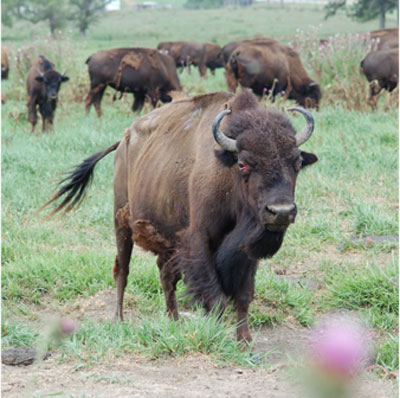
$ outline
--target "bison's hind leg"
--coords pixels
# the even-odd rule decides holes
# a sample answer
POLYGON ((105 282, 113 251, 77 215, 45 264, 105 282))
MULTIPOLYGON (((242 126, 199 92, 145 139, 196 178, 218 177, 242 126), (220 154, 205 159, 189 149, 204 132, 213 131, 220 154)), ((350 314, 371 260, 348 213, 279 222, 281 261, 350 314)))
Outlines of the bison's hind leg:
POLYGON ((85 102, 85 111, 87 116, 89 112, 92 104, 93 104, 97 113, 98 117, 101 117, 102 113, 101 107, 101 103, 103 95, 107 86, 106 84, 99 84, 96 86, 92 86, 87 96, 85 102))
POLYGON ((117 306, 115 316, 115 320, 123 320, 123 304, 124 292, 127 284, 127 280, 129 272, 129 264, 133 247, 132 232, 128 222, 129 214, 129 209, 128 205, 115 211, 115 230, 116 236, 117 254, 113 270, 113 274, 117 289, 117 306))

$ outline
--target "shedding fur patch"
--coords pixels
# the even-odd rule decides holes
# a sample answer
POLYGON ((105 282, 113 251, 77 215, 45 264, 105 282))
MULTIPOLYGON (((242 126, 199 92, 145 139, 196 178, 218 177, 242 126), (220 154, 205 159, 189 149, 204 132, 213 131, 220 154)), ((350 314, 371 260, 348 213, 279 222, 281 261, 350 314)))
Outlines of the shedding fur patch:
POLYGON ((173 247, 171 242, 163 237, 151 222, 147 220, 138 220, 133 223, 130 226, 132 230, 132 239, 134 242, 145 250, 150 251, 158 255, 171 250, 173 247))
POLYGON ((130 215, 129 210, 129 206, 127 203, 124 207, 119 209, 116 213, 116 219, 118 223, 118 224, 121 228, 125 228, 129 227, 129 217, 130 215))
POLYGON ((134 69, 139 69, 140 66, 142 62, 142 56, 137 54, 133 52, 129 52, 131 53, 126 54, 121 60, 116 77, 116 87, 120 87, 121 80, 123 71, 125 67, 129 66, 134 69))
POLYGON ((113 270, 113 277, 115 281, 116 279, 116 278, 118 271, 119 266, 117 258, 117 257, 116 255, 114 266, 112 272, 113 270))

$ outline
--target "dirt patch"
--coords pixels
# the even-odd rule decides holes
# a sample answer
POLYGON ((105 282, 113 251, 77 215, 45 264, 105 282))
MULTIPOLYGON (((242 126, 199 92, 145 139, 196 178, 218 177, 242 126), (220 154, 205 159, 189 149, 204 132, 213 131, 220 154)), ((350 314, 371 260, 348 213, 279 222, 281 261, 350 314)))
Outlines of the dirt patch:
MULTIPOLYGON (((137 397, 146 398, 157 398, 164 397, 185 398, 189 397, 216 398, 228 397, 233 398, 282 398, 301 397, 298 387, 284 368, 267 370, 263 369, 258 370, 234 367, 218 367, 201 355, 188 358, 157 361, 151 361, 140 358, 128 356, 114 360, 109 364, 85 369, 79 368, 77 363, 58 364, 54 358, 30 367, 18 367, 2 366, 2 396, 9 398, 58 396, 56 397, 115 398, 137 397)), ((391 398, 397 396, 395 386, 390 382, 385 382, 364 374, 354 387, 354 397, 367 398, 391 398)))

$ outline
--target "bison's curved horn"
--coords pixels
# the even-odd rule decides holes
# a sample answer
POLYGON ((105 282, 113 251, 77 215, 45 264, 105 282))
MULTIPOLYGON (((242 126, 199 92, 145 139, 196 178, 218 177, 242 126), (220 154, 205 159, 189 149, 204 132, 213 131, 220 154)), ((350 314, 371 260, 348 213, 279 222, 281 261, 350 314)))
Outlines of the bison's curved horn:
POLYGON ((296 146, 298 147, 307 141, 311 136, 313 132, 314 128, 314 119, 312 114, 308 111, 301 107, 292 107, 287 109, 289 111, 296 111, 301 113, 305 118, 307 122, 307 124, 300 132, 296 134, 296 146))
POLYGON ((67 71, 67 69, 65 69, 63 73, 61 75, 64 77, 67 71))
POLYGON ((41 69, 37 68, 37 72, 39 73, 41 77, 44 77, 44 73, 39 70, 41 69))
POLYGON ((228 109, 221 112, 217 115, 213 121, 212 125, 212 129, 215 141, 223 148, 228 151, 231 152, 236 152, 238 151, 236 141, 235 139, 232 139, 226 136, 219 128, 220 123, 223 117, 227 114, 231 113, 231 110, 228 109))

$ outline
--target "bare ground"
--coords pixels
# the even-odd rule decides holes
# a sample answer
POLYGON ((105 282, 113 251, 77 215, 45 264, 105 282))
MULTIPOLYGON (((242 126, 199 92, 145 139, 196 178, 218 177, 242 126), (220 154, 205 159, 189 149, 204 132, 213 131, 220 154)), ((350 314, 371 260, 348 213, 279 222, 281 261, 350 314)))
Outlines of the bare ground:
MULTIPOLYGON (((225 397, 236 398, 286 398, 303 396, 283 366, 257 370, 237 367, 217 367, 205 357, 197 356, 187 358, 158 361, 151 361, 136 357, 125 356, 117 359, 111 364, 99 365, 83 370, 77 369, 76 363, 59 364, 54 358, 29 367, 20 367, 2 366, 2 397, 13 398, 38 397, 48 397, 52 396, 74 398, 117 398, 136 397, 151 398, 170 397, 181 398, 185 397, 220 398, 225 397)), ((363 398, 389 398, 397 396, 394 384, 388 381, 379 380, 373 376, 365 374, 355 383, 353 396, 363 398)))

